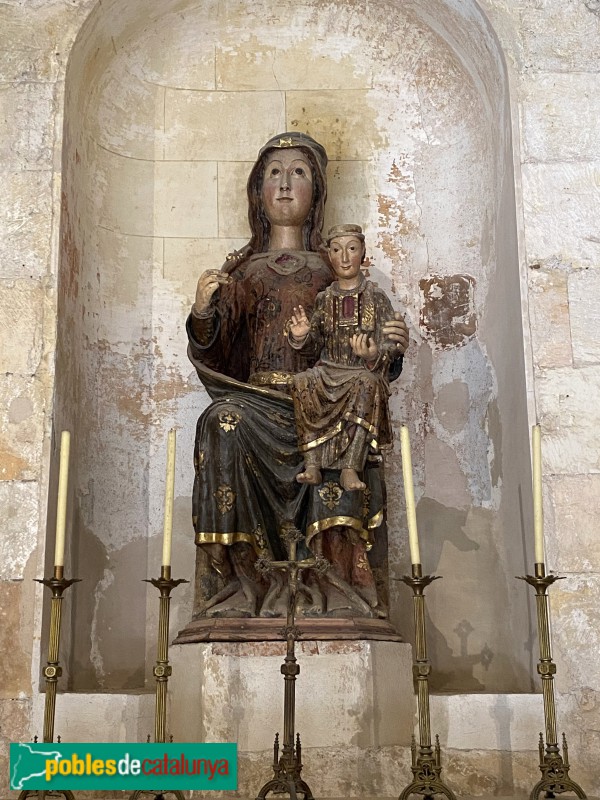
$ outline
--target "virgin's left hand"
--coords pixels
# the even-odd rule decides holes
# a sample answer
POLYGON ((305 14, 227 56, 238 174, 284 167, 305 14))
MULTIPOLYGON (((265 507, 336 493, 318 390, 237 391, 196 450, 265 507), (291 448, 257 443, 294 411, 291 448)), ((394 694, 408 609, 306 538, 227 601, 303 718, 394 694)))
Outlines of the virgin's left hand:
POLYGON ((395 349, 400 356, 405 353, 409 343, 409 334, 407 326, 401 314, 396 312, 393 319, 383 325, 383 332, 387 337, 389 341, 395 344, 395 349))

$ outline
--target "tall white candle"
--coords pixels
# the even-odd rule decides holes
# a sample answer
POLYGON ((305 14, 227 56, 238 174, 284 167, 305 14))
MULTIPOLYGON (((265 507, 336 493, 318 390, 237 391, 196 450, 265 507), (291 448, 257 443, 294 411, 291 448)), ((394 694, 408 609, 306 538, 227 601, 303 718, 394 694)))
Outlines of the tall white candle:
POLYGON ((164 518, 163 546, 162 557, 162 566, 167 567, 171 565, 171 559, 172 530, 174 495, 175 469, 176 439, 176 433, 173 428, 168 435, 166 478, 164 518))
POLYGON ((54 566, 64 566, 65 535, 69 463, 70 445, 70 435, 69 431, 63 431, 61 435, 59 476, 57 509, 54 566))
POLYGON ((406 504, 407 522, 409 538, 409 545, 412 565, 421 564, 420 555, 415 503, 409 433, 407 426, 401 426, 401 447, 404 488, 406 504))
POLYGON ((535 424, 532 429, 532 460, 533 492, 534 528, 535 563, 544 563, 543 513, 542 486, 541 432, 541 427, 535 424))

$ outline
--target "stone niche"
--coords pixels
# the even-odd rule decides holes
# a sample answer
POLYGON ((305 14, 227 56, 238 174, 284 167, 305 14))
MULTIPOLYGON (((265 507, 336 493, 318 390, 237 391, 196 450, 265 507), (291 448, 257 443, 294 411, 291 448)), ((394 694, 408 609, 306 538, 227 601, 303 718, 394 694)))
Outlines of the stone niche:
MULTIPOLYGON (((159 573, 167 430, 178 428, 173 575, 193 580, 194 550, 191 521, 192 449, 196 420, 208 399, 186 357, 184 323, 200 271, 221 265, 227 252, 247 241, 245 180, 259 148, 273 134, 287 129, 307 131, 325 145, 330 157, 327 223, 356 221, 366 229, 370 273, 405 314, 412 333, 403 375, 393 386, 391 402, 395 428, 406 422, 411 432, 424 570, 445 576, 428 591, 428 628, 436 689, 457 692, 531 692, 531 647, 535 636, 527 589, 514 579, 532 560, 525 534, 529 522, 530 472, 509 95, 505 64, 495 35, 475 1, 433 0, 350 2, 205 0, 105 0, 93 9, 73 45, 66 80, 55 412, 55 431, 68 427, 73 432, 69 571, 80 578, 68 617, 70 637, 69 687, 77 691, 137 691, 152 685, 150 665, 155 657, 157 594, 141 580, 159 573)), ((387 462, 389 563, 392 578, 409 570, 398 436, 387 462)), ((412 638, 412 603, 406 586, 391 579, 391 618, 406 641, 412 638)), ((193 599, 190 585, 173 593, 172 631, 189 622, 193 599)))

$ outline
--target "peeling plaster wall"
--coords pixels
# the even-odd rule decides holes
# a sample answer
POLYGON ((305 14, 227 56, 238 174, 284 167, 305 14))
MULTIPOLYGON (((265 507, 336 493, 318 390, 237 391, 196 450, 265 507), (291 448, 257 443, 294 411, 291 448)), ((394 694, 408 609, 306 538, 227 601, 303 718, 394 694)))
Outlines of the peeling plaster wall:
MULTIPOLYGON (((515 263, 507 83, 492 35, 477 5, 451 0, 402 3, 375 26, 351 8, 342 13, 332 4, 314 4, 311 19, 327 20, 316 51, 326 51, 325 83, 312 91, 341 91, 327 82, 331 76, 345 79, 343 90, 377 88, 364 73, 371 52, 377 67, 372 80, 386 87, 380 52, 392 53, 387 72, 395 83, 410 135, 398 118, 391 127, 393 151, 410 157, 407 163, 393 159, 390 144, 374 140, 374 150, 346 152, 344 130, 324 139, 338 163, 330 175, 332 200, 343 215, 370 226, 373 276, 391 290, 411 318, 413 339, 404 385, 396 388, 394 415, 400 421, 404 410, 415 433, 426 431, 425 447, 415 453, 422 530, 432 529, 431 541, 421 547, 433 570, 445 575, 428 602, 434 629, 436 667, 459 662, 462 676, 486 680, 499 667, 500 646, 486 671, 483 630, 488 623, 507 631, 505 606, 474 633, 462 621, 452 629, 443 625, 458 615, 443 604, 466 602, 457 580, 465 558, 492 565, 512 519, 511 553, 504 553, 505 587, 518 609, 511 558, 523 561, 521 530, 529 529, 521 387, 503 394, 522 344, 507 357, 499 331, 524 332, 529 414, 543 425, 548 565, 569 577, 552 596, 559 716, 568 732, 573 773, 590 795, 600 791, 597 771, 600 685, 594 670, 580 665, 596 663, 599 575, 597 531, 598 508, 597 382, 598 146, 600 142, 600 24, 597 3, 583 0, 483 0, 481 5, 500 41, 510 80, 522 297, 527 298, 521 321, 517 303, 490 302, 495 296, 515 299, 514 273, 481 266, 515 263), (479 135, 463 153, 476 152, 485 172, 465 185, 491 189, 489 215, 482 221, 480 202, 471 202, 476 222, 468 222, 462 247, 460 237, 438 235, 433 197, 428 208, 422 189, 435 186, 435 174, 425 178, 436 144, 435 110, 445 94, 419 59, 420 37, 426 32, 424 52, 437 35, 446 42, 448 85, 440 117, 450 121, 453 99, 474 95, 479 135), (422 279, 472 276, 478 314, 475 338, 450 352, 420 327, 422 279), (480 426, 492 442, 485 476, 480 426), (465 450, 460 431, 477 430, 472 452, 465 450), (478 380, 466 386, 463 369, 477 365, 478 380), (443 467, 457 459, 448 485, 443 467), (421 140, 412 122, 422 115, 421 140)), ((269 131, 243 132, 248 146, 217 173, 227 204, 227 232, 217 224, 217 242, 204 231, 181 230, 166 236, 157 219, 150 236, 146 227, 120 230, 109 212, 120 209, 117 180, 109 187, 79 174, 80 193, 68 181, 76 174, 73 163, 60 164, 61 145, 83 144, 83 173, 103 158, 90 148, 93 131, 103 128, 95 111, 89 120, 77 119, 98 77, 110 74, 137 31, 139 3, 100 4, 111 18, 102 34, 96 11, 82 31, 93 0, 10 0, 0 6, 0 166, 5 190, 0 201, 0 386, 7 411, 0 424, 0 503, 6 524, 2 526, 2 650, 9 655, 0 701, 2 775, 9 742, 39 733, 39 719, 31 723, 31 699, 39 681, 42 591, 30 580, 51 560, 57 453, 52 431, 75 425, 73 498, 78 509, 70 522, 73 563, 84 578, 71 626, 77 640, 84 636, 75 660, 87 685, 142 680, 138 658, 153 648, 142 622, 151 617, 154 598, 147 603, 134 585, 158 562, 165 432, 174 423, 180 428, 175 571, 185 575, 194 557, 188 534, 189 452, 201 391, 191 381, 174 321, 190 300, 197 273, 245 237, 241 204, 236 213, 232 192, 269 131), (108 386, 99 393, 109 399, 114 368, 129 388, 100 413, 94 394, 108 377, 108 386), (85 252, 85 283, 79 284, 93 323, 71 295, 65 264, 79 277, 85 252), (152 311, 127 322, 127 303, 137 305, 139 279, 153 273, 152 287, 139 290, 152 311), (132 644, 125 648, 125 669, 119 673, 114 650, 123 642, 122 619, 137 620, 132 644), (70 107, 62 141, 66 59, 81 29, 69 84, 70 107), (134 446, 137 457, 126 490, 107 473, 117 464, 122 477, 134 446), (57 295, 61 183, 69 216, 62 219, 60 293, 57 295), (110 430, 110 452, 101 452, 96 420, 110 430), (90 463, 101 460, 104 489, 93 486, 90 463), (141 443, 137 433, 145 416, 156 424, 141 443), (97 202, 101 198, 108 228, 102 241, 97 202), (148 238, 165 240, 163 263, 148 238), (106 262, 101 288, 92 266, 106 262), (79 356, 100 343, 87 365, 79 356), (92 39, 100 30, 102 45, 93 53, 92 39), (156 358, 159 326, 164 347, 156 358), (130 589, 116 575, 127 571, 130 589)), ((438 713, 454 732, 448 766, 456 790, 510 794, 536 771, 534 752, 509 758, 504 733, 497 748, 482 739, 480 751, 453 725, 462 718, 464 703, 437 697, 438 713)), ((233 74, 250 74, 238 91, 307 92, 294 83, 298 37, 304 37, 307 4, 298 11, 281 3, 260 19, 274 36, 259 48, 248 46, 233 74), (245 53, 264 53, 250 70, 245 53)), ((137 103, 110 117, 113 153, 98 176, 118 172, 128 147, 147 143, 143 133, 161 102, 155 92, 181 85, 169 70, 185 59, 165 46, 154 48, 155 69, 145 63, 139 50, 137 103)), ((214 80, 207 85, 202 52, 206 38, 187 39, 185 90, 224 91, 214 80)), ((156 175, 128 176, 126 204, 141 201, 139 221, 148 223, 147 199, 157 206, 156 175)), ((448 187, 450 201, 439 205, 451 215, 470 195, 457 193, 453 158, 461 151, 445 147, 437 187, 448 187)), ((391 120, 362 120, 356 137, 387 129, 391 120)), ((396 531, 402 524, 402 500, 396 493, 390 500, 390 520, 396 531)), ((496 696, 480 695, 485 719, 503 704, 496 696)), ((182 597, 173 628, 186 622, 191 596, 182 597)), ((403 542, 397 542, 393 557, 400 572, 407 566, 403 542)), ((398 623, 408 627, 400 592, 393 602, 398 623)), ((190 14, 187 3, 162 4, 161 10, 190 14)), ((214 20, 218 5, 206 5, 201 24, 214 20)), ((119 82, 103 94, 120 102, 119 82)), ((222 3, 219 8, 234 16, 239 5, 222 3)), ((470 324, 469 314, 452 326, 459 331, 470 324)), ((156 25, 150 5, 145 22, 156 25)), ((141 157, 164 161, 160 152, 141 157)))

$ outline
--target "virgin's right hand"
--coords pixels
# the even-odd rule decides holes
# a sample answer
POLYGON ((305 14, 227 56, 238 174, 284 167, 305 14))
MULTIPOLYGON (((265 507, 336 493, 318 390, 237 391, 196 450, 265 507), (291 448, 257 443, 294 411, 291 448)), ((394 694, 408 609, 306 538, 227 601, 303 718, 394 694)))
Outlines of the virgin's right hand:
POLYGON ((232 280, 227 274, 218 270, 206 270, 200 277, 197 284, 194 306, 198 312, 203 312, 207 310, 210 304, 212 297, 219 286, 227 284, 232 280))

